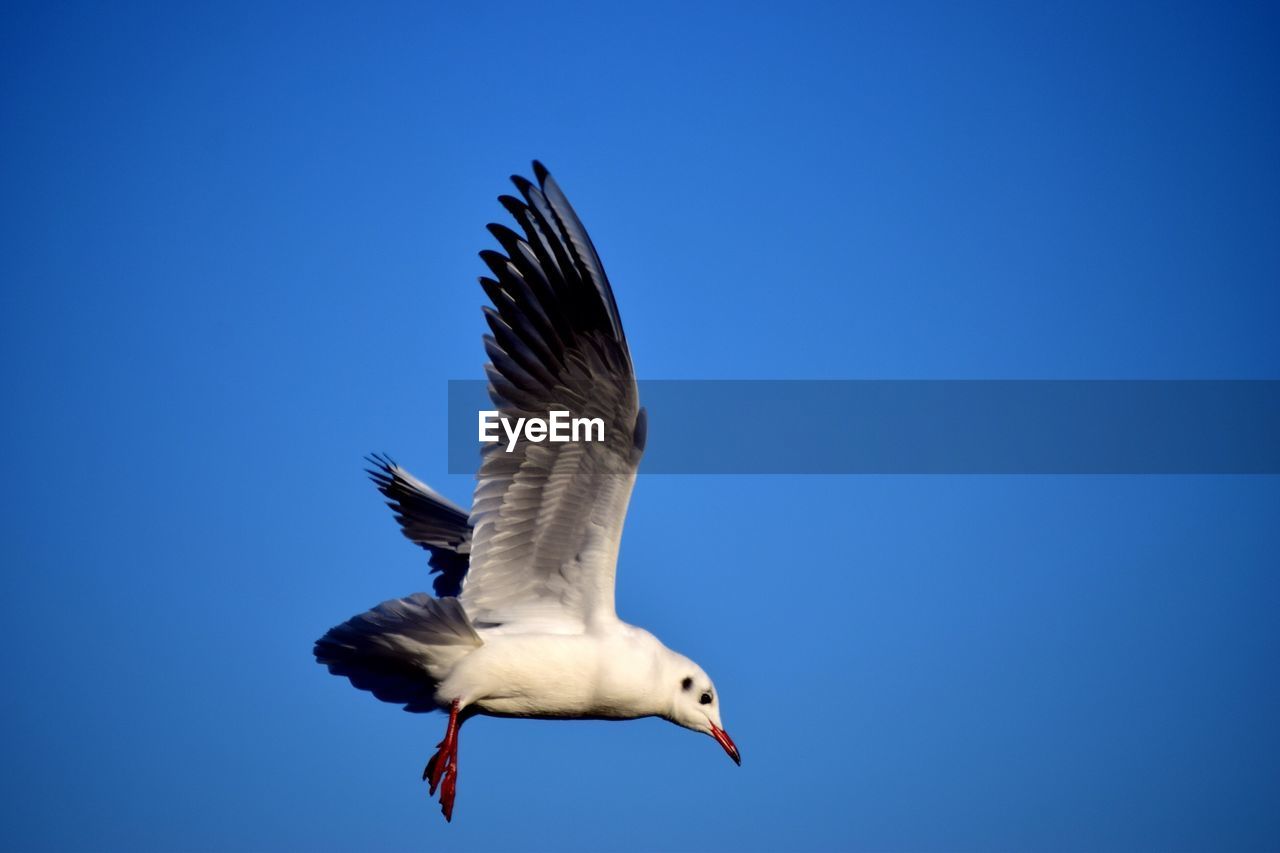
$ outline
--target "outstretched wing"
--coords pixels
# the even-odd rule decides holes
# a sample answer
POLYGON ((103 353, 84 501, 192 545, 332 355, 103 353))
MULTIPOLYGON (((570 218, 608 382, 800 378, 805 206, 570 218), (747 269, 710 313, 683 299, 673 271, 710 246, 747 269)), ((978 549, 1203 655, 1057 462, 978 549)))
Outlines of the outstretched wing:
POLYGON ((535 161, 536 185, 516 176, 512 179, 522 198, 499 198, 524 234, 499 225, 488 226, 504 250, 480 253, 493 275, 480 280, 494 307, 484 310, 492 335, 485 338, 490 397, 503 418, 548 418, 550 411, 568 411, 573 418, 601 419, 604 440, 561 443, 521 441, 508 453, 506 442, 485 445, 470 519, 473 527, 470 564, 460 597, 473 622, 480 626, 507 625, 512 630, 583 631, 596 621, 614 621, 614 576, 622 528, 644 442, 645 418, 640 408, 631 359, 612 291, 591 240, 554 179, 535 161))
POLYGON ((457 596, 468 569, 472 532, 467 512, 427 486, 387 456, 375 454, 367 458, 372 466, 367 472, 392 509, 405 537, 429 551, 428 563, 437 575, 432 586, 437 597, 457 596))

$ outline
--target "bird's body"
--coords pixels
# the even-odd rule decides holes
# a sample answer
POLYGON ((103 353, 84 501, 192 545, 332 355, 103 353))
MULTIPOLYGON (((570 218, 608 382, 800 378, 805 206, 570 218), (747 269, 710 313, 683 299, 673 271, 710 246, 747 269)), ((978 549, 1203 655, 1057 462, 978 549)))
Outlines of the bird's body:
POLYGON ((648 716, 663 716, 670 713, 670 699, 655 690, 662 682, 665 655, 672 653, 647 631, 619 622, 589 634, 497 633, 484 635, 484 644, 457 662, 437 689, 437 698, 463 697, 465 703, 488 715, 549 718, 631 719, 648 716))
POLYGON ((738 750, 721 726, 717 696, 709 678, 693 661, 667 648, 649 632, 619 620, 614 607, 614 581, 623 525, 648 429, 612 290, 586 231, 554 180, 535 162, 538 185, 513 177, 523 199, 499 198, 523 229, 523 237, 502 226, 489 226, 506 253, 481 252, 494 277, 480 279, 495 308, 484 310, 493 337, 485 336, 490 395, 502 416, 514 419, 564 411, 601 421, 600 439, 551 444, 529 439, 508 446, 486 444, 471 511, 453 504, 386 457, 372 456, 370 474, 396 513, 405 536, 429 551, 436 597, 421 593, 387 601, 330 630, 315 646, 316 660, 378 698, 417 712, 443 710, 451 714, 445 736, 423 774, 451 820, 456 785, 458 729, 474 714, 552 719, 632 719, 654 715, 714 737, 737 763, 738 750))

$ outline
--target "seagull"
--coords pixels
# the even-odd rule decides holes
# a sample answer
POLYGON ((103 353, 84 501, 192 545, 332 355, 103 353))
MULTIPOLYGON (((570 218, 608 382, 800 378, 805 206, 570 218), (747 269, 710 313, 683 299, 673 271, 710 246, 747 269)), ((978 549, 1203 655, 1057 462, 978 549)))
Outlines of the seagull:
POLYGON ((601 420, 605 429, 592 440, 542 442, 529 433, 512 447, 502 442, 484 444, 470 513, 442 496, 383 454, 370 456, 367 472, 392 509, 405 537, 428 551, 434 597, 422 592, 384 602, 327 632, 314 646, 315 660, 356 687, 410 712, 447 712, 446 732, 422 773, 447 822, 452 820, 458 774, 458 740, 461 727, 471 716, 624 720, 656 716, 713 738, 739 766, 740 752, 722 725, 718 692, 703 668, 667 647, 650 632, 620 620, 615 611, 615 574, 624 520, 645 444, 647 423, 614 295, 592 241, 564 194, 540 162, 533 162, 535 182, 512 176, 518 195, 498 199, 523 233, 493 223, 487 227, 503 250, 480 252, 491 275, 479 280, 492 305, 482 308, 491 334, 484 336, 489 396, 501 417, 513 421, 558 411, 601 420))

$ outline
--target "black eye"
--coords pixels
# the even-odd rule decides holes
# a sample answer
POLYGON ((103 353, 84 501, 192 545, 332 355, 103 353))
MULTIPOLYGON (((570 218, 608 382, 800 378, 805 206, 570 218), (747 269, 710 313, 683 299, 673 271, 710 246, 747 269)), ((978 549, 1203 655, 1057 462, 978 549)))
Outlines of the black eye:
POLYGON ((704 705, 711 704, 712 700, 712 697, 710 693, 703 693, 699 700, 700 704, 704 705))
POLYGON ((692 677, 685 677, 682 681, 682 689, 686 691, 690 690, 692 686, 693 682, 692 677))

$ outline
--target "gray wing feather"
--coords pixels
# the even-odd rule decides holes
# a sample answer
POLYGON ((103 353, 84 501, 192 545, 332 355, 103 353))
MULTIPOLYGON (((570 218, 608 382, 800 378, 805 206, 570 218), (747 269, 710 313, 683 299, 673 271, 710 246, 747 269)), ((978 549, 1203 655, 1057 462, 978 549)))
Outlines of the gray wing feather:
POLYGON ((405 536, 429 552, 428 562, 436 577, 432 586, 437 596, 457 596, 469 567, 472 531, 467 512, 433 490, 386 456, 375 454, 367 458, 373 467, 366 470, 368 475, 386 498, 405 536))

